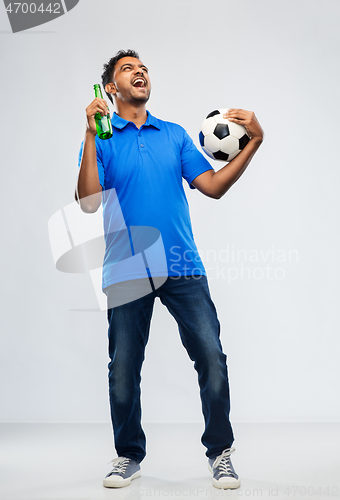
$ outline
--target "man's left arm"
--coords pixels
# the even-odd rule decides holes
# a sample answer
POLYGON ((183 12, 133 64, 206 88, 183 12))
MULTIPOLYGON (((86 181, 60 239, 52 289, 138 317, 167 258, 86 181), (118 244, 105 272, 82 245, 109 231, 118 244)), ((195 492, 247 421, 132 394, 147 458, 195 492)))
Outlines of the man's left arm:
POLYGON ((246 110, 230 108, 224 116, 231 122, 243 125, 246 129, 251 139, 246 146, 232 161, 216 172, 213 170, 209 170, 196 177, 191 183, 197 189, 207 196, 218 199, 222 197, 239 178, 246 169, 254 155, 260 146, 264 137, 264 133, 254 113, 246 110))

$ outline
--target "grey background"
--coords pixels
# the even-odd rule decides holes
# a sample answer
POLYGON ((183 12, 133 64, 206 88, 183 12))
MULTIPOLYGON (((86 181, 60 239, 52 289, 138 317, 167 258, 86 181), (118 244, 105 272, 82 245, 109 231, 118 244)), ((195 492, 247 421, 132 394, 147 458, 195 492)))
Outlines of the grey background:
MULTIPOLYGON (((229 362, 233 421, 338 421, 340 416, 339 387, 339 270, 338 195, 339 73, 340 5, 336 2, 249 0, 176 1, 166 2, 153 0, 122 2, 81 0, 75 9, 52 22, 26 32, 11 34, 6 11, 0 9, 2 119, 1 123, 2 257, 0 375, 1 422, 109 422, 107 383, 107 323, 105 313, 95 311, 98 306, 89 276, 60 273, 54 269, 47 232, 48 219, 58 210, 73 201, 79 146, 85 130, 85 107, 93 100, 93 84, 99 82, 103 64, 120 48, 135 48, 149 69, 153 88, 148 108, 155 116, 182 124, 197 143, 200 124, 207 113, 218 107, 240 107, 255 111, 265 131, 265 141, 241 179, 220 201, 212 200, 186 188, 191 211, 194 234, 209 275, 210 289, 222 325, 221 340, 229 362), (264 268, 269 265, 277 277, 268 277, 264 268), (242 259, 231 258, 231 251, 241 251, 242 259), (249 262, 250 255, 258 255, 258 262, 249 262), (237 279, 228 280, 228 267, 237 279), (242 265, 250 270, 242 275, 242 265)), ((143 416, 145 422, 202 422, 198 387, 191 361, 181 346, 175 322, 158 301, 155 308, 142 382, 143 416)), ((219 169, 224 163, 214 162, 214 168, 219 169)))

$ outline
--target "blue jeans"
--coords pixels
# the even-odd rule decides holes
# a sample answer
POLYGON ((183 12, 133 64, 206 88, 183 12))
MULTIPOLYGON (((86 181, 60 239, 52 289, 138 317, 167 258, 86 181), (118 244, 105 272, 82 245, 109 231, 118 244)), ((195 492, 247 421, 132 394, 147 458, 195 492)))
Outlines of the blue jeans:
MULTIPOLYGON (((207 449, 206 457, 214 458, 232 445, 234 439, 231 424, 229 420, 230 405, 228 375, 225 355, 222 350, 220 339, 220 327, 215 307, 211 299, 206 276, 193 276, 169 277, 157 290, 129 303, 108 309, 109 335, 109 392, 112 423, 117 454, 141 462, 146 455, 146 439, 141 424, 140 386, 142 365, 149 332, 155 298, 159 297, 177 322, 181 340, 197 372, 205 426, 201 441, 207 449)), ((109 300, 112 286, 105 289, 109 300)))

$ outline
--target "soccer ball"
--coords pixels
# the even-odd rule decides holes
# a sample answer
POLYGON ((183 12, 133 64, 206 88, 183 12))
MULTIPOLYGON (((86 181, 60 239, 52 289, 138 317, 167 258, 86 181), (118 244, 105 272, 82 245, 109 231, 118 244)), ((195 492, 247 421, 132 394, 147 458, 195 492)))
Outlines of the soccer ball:
POLYGON ((241 125, 228 121, 223 115, 229 109, 218 109, 220 110, 215 110, 208 114, 202 124, 201 131, 199 135, 200 144, 203 150, 210 158, 227 162, 229 162, 239 154, 242 149, 246 146, 250 139, 250 138, 245 128, 241 125))

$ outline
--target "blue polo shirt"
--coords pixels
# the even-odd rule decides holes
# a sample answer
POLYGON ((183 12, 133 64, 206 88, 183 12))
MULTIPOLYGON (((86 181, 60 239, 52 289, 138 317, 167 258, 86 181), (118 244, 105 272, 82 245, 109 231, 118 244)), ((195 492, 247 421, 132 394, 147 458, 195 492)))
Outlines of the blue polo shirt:
MULTIPOLYGON (((135 254, 129 228, 140 226, 154 228, 159 231, 164 246, 166 261, 166 269, 160 265, 153 268, 152 276, 176 276, 207 275, 197 250, 192 230, 187 199, 183 187, 183 177, 192 189, 191 182, 199 175, 212 168, 209 162, 198 150, 185 130, 177 124, 157 119, 147 112, 147 122, 138 129, 135 124, 124 119, 114 113, 112 119, 113 137, 107 140, 101 140, 96 136, 97 163, 100 183, 103 189, 103 209, 106 246, 103 268, 103 288, 118 282, 144 277, 143 273, 128 265, 116 275, 117 266, 112 265, 135 254)), ((83 143, 79 155, 79 166, 81 160, 83 143)))

